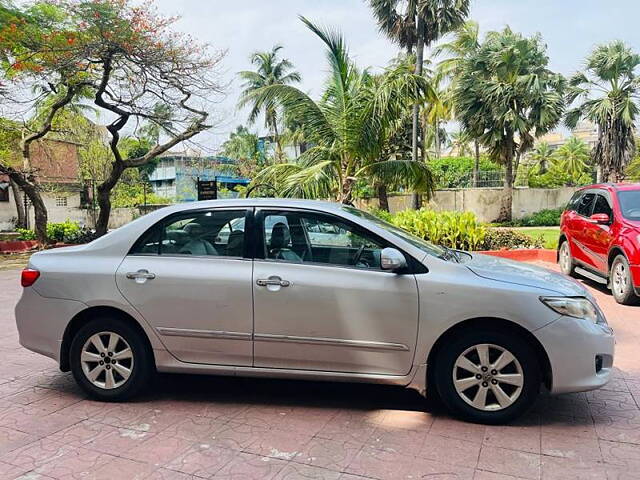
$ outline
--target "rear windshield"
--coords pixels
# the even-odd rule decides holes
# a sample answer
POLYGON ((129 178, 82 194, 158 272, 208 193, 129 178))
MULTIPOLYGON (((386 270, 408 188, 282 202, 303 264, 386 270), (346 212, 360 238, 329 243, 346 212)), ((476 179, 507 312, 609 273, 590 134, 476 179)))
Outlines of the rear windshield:
POLYGON ((623 217, 629 220, 640 221, 640 190, 629 190, 625 191, 619 191, 617 193, 621 211, 623 217))

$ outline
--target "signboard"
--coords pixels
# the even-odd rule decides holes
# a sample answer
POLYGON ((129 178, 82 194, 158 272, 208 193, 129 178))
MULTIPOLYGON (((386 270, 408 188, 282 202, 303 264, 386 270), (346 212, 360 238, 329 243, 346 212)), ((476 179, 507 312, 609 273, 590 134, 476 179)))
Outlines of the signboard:
POLYGON ((207 181, 202 181, 198 179, 197 186, 198 184, 198 201, 203 200, 213 200, 217 199, 217 180, 207 181))

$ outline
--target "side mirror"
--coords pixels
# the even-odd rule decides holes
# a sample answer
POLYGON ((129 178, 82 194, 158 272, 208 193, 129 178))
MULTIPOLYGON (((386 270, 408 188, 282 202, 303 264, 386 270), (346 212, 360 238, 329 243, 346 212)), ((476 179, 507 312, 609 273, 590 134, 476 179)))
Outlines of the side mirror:
POLYGON ((382 270, 396 271, 407 266, 407 262, 405 257, 401 252, 394 248, 384 248, 381 252, 380 262, 382 270))
POLYGON ((604 213, 598 213, 600 214, 595 214, 591 215, 590 219, 593 223, 600 224, 609 224, 610 220, 609 215, 608 215, 604 213))

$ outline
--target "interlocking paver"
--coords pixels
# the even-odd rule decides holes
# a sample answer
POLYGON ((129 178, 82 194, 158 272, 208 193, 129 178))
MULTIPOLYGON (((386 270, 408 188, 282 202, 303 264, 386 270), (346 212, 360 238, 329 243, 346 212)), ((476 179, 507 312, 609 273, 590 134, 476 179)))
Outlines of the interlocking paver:
POLYGON ((611 383, 599 391, 557 396, 542 396, 530 413, 510 426, 485 426, 460 422, 408 390, 384 386, 198 376, 166 376, 143 397, 131 403, 101 403, 87 399, 68 373, 61 373, 52 361, 24 349, 18 344, 13 309, 20 293, 18 270, 0 271, 0 479, 26 478, 155 479, 165 480, 212 479, 343 480, 443 478, 485 480, 602 478, 615 479, 640 478, 640 327, 640 307, 618 306, 607 291, 594 284, 586 283, 600 303, 617 335, 615 374, 611 383))

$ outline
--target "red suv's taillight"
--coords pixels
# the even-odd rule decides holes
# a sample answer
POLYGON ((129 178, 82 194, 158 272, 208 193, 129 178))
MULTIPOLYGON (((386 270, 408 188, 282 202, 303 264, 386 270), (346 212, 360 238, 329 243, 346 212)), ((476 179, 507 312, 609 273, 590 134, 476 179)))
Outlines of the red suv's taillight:
POLYGON ((22 271, 21 278, 21 283, 22 287, 28 287, 32 286, 39 277, 41 273, 37 270, 28 268, 22 271))

